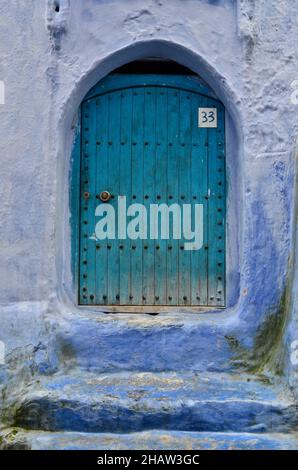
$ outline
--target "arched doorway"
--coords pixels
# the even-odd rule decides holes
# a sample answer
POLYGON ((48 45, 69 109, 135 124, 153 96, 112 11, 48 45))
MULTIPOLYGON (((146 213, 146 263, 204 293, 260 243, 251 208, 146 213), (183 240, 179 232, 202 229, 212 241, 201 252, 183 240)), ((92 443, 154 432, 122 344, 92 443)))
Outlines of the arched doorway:
POLYGON ((226 199, 224 106, 205 83, 189 71, 178 67, 174 70, 168 64, 163 71, 158 63, 158 74, 151 62, 148 68, 121 69, 102 80, 88 93, 81 106, 81 142, 79 154, 80 165, 75 166, 80 175, 80 199, 78 217, 79 248, 76 255, 78 259, 78 299, 80 305, 135 306, 174 306, 225 307, 225 213, 226 199))

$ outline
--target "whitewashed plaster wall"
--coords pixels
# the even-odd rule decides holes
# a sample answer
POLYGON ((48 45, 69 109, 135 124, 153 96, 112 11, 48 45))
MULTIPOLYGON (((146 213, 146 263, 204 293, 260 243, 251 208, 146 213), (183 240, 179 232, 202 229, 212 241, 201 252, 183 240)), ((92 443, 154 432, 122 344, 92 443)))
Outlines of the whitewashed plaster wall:
POLYGON ((58 324, 61 313, 76 311, 69 300, 69 228, 68 183, 73 130, 77 111, 82 98, 95 83, 116 67, 133 60, 149 56, 158 56, 173 59, 191 68, 205 79, 224 103, 233 123, 237 162, 229 167, 239 176, 233 188, 236 202, 229 230, 235 241, 233 249, 239 254, 239 264, 231 274, 232 281, 239 281, 239 297, 234 308, 218 321, 233 324, 248 348, 253 344, 253 333, 269 312, 278 308, 292 272, 295 161, 297 150, 298 117, 291 84, 298 78, 298 4, 289 0, 9 0, 0 0, 0 79, 5 83, 5 104, 0 105, 0 178, 1 200, 0 209, 1 231, 0 293, 2 332, 9 351, 24 344, 38 343, 38 338, 47 333, 43 315, 50 313, 56 316, 58 324))

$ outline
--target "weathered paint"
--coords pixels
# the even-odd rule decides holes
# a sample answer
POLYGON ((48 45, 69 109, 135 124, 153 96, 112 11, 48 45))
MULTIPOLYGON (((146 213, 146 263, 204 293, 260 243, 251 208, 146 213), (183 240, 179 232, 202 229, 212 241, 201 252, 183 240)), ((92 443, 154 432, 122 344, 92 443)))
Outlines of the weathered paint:
MULTIPOLYGON (((80 194, 75 186, 78 181, 77 170, 71 172, 74 182, 70 185, 75 194, 71 196, 72 204, 73 238, 80 236, 79 271, 73 271, 73 276, 79 276, 79 305, 140 305, 225 306, 225 149, 224 108, 203 82, 191 76, 173 75, 129 75, 113 74, 102 81, 91 90, 82 104, 81 139, 74 148, 73 164, 81 170, 80 194), (168 239, 162 239, 160 232, 154 239, 151 235, 153 222, 150 209, 151 204, 181 208, 181 239, 174 239, 170 229, 168 239), (142 238, 133 238, 128 236, 129 224, 126 214, 127 208, 136 204, 141 205, 147 215, 143 230, 142 238), (115 215, 109 238, 98 239, 98 211, 107 209, 115 215), (217 111, 217 128, 199 128, 198 113, 199 108, 211 108, 217 111), (192 243, 186 238, 184 227, 187 218, 196 234, 192 243), (113 196, 108 204, 99 200, 99 193, 105 189, 113 196), (125 220, 124 233, 119 234, 119 225, 125 220), (124 202, 124 216, 117 215, 124 202), (185 204, 189 208, 191 216, 185 216, 185 204), (199 206, 202 217, 193 216, 199 206), (81 165, 75 161, 80 153, 81 165), (80 213, 78 203, 75 197, 80 199, 80 213)), ((78 256, 75 244, 72 251, 72 257, 78 256)), ((73 266, 78 269, 76 261, 73 266)))
POLYGON ((274 434, 266 435, 243 433, 202 433, 175 431, 162 431, 156 430, 126 434, 101 433, 97 434, 91 433, 63 432, 50 433, 38 431, 25 432, 17 429, 6 430, 0 438, 0 448, 4 450, 106 450, 129 450, 133 449, 144 450, 148 449, 181 450, 290 450, 296 450, 296 436, 292 435, 274 434))
MULTIPOLYGON (((178 1, 129 0, 104 2, 89 0, 84 2, 61 0, 59 14, 53 8, 54 2, 25 2, 1 3, 1 78, 6 84, 5 104, 0 107, 0 149, 5 156, 0 171, 2 196, 0 210, 2 230, 0 275, 1 326, 0 339, 5 342, 6 366, 0 366, 1 386, 5 398, 18 394, 22 385, 30 382, 33 374, 49 374, 74 364, 99 371, 176 369, 182 368, 216 372, 233 370, 237 364, 236 344, 248 352, 248 362, 258 356, 259 338, 274 345, 274 363, 284 356, 281 370, 294 387, 296 365, 289 362, 290 342, 297 339, 297 276, 292 274, 297 260, 293 249, 294 227, 294 188, 297 123, 297 106, 291 99, 293 82, 297 77, 297 12, 291 0, 281 0, 277 3, 265 1, 199 0, 178 1), (223 313, 196 315, 161 314, 156 317, 108 316, 99 311, 80 311, 75 307, 76 289, 72 284, 69 215, 69 170, 77 112, 84 96, 97 82, 122 64, 149 56, 169 58, 189 67, 206 81, 227 108, 227 175, 229 184, 227 222, 227 310, 223 313), (286 309, 279 309, 285 290, 290 291, 286 309), (278 315, 281 320, 273 321, 272 315, 278 315)), ((266 373, 272 358, 270 349, 260 369, 266 373)), ((269 373, 274 378, 276 371, 271 366, 269 373)))

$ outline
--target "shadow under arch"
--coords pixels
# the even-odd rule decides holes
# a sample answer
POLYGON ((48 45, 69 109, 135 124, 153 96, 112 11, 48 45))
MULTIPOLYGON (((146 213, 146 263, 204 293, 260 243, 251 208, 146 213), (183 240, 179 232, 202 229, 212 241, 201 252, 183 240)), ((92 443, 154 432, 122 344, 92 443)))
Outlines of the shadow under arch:
MULTIPOLYGON (((151 57, 171 60, 188 68, 203 79, 214 92, 219 100, 224 104, 226 111, 226 137, 227 141, 226 152, 228 192, 227 197, 227 270, 226 274, 227 288, 227 309, 235 307, 239 299, 240 283, 240 257, 242 217, 242 174, 241 167, 243 146, 242 123, 239 98, 229 85, 225 77, 201 56, 192 50, 180 44, 162 40, 140 41, 119 49, 94 62, 89 71, 84 72, 69 94, 60 117, 57 132, 60 133, 58 154, 58 186, 57 190, 58 200, 63 201, 63 210, 59 207, 56 220, 57 224, 56 237, 56 266, 58 298, 73 309, 76 308, 76 286, 74 286, 71 265, 71 237, 69 219, 70 193, 69 189, 74 135, 73 123, 82 101, 92 87, 110 73, 127 63, 151 57)), ((96 311, 100 311, 100 307, 96 307, 96 311)))

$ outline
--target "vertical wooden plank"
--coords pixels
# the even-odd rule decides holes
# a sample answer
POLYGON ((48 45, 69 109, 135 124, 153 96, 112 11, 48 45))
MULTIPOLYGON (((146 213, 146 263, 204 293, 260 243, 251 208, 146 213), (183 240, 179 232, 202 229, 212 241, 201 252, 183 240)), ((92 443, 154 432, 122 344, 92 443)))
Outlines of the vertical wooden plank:
POLYGON ((80 245, 80 235, 81 237, 80 228, 80 215, 81 193, 80 185, 81 163, 81 118, 82 110, 80 108, 77 127, 75 131, 71 161, 69 194, 70 208, 70 217, 71 243, 71 269, 74 292, 77 294, 77 302, 80 303, 79 267, 80 259, 80 255, 79 251, 80 245))
MULTIPOLYGON (((220 306, 224 305, 224 295, 220 287, 224 280, 224 262, 225 252, 224 254, 225 224, 224 204, 225 196, 225 178, 224 165, 218 157, 218 150, 223 144, 223 115, 219 109, 219 104, 216 103, 218 111, 218 129, 208 129, 208 174, 210 193, 210 197, 208 201, 208 226, 209 238, 208 261, 208 305, 213 306, 220 306)), ((214 102, 210 102, 209 107, 215 107, 214 102)))
POLYGON ((82 126, 81 133, 82 137, 81 158, 80 189, 80 245, 79 249, 80 251, 79 274, 79 300, 81 305, 85 305, 88 304, 88 275, 87 258, 86 254, 88 249, 88 242, 89 234, 83 222, 83 216, 89 209, 90 201, 87 194, 89 191, 89 187, 83 183, 88 178, 89 172, 89 142, 90 138, 87 129, 89 125, 90 106, 88 102, 82 103, 82 126))
MULTIPOLYGON (((132 138, 132 89, 126 89, 121 91, 121 128, 120 167, 120 189, 119 194, 121 198, 126 198, 126 203, 131 203, 131 160, 132 138)), ((125 305, 131 302, 129 299, 129 294, 131 290, 130 262, 131 258, 131 245, 129 240, 126 236, 126 239, 119 239, 119 249, 120 289, 120 304, 125 305)), ((123 219, 120 223, 124 225, 123 219)))
MULTIPOLYGON (((144 92, 144 106, 143 111, 144 115, 143 166, 143 198, 142 202, 146 208, 147 212, 147 219, 149 222, 150 204, 159 202, 161 197, 158 185, 155 185, 155 179, 158 171, 155 160, 156 146, 156 99, 155 88, 151 87, 145 87, 144 92)), ((143 272, 142 303, 145 305, 153 305, 160 300, 155 295, 155 274, 154 270, 155 262, 155 251, 160 250, 160 244, 159 240, 152 240, 149 236, 151 227, 147 226, 147 239, 142 241, 143 272)))
POLYGON ((121 100, 120 96, 121 92, 120 91, 109 93, 108 97, 109 109, 109 123, 108 156, 108 190, 114 198, 108 202, 115 208, 115 239, 109 239, 107 247, 108 259, 108 305, 116 305, 120 303, 120 298, 119 257, 119 242, 117 232, 118 232, 117 199, 119 194, 120 184, 119 180, 120 178, 120 131, 120 106, 121 100))
MULTIPOLYGON (((155 161, 156 171, 155 178, 156 194, 161 196, 160 202, 168 204, 168 185, 167 181, 168 169, 168 162, 167 157, 168 147, 167 124, 167 89, 161 87, 156 89, 156 157, 155 161)), ((168 240, 159 240, 160 249, 155 250, 155 305, 166 305, 168 300, 167 289, 167 262, 168 240)))
MULTIPOLYGON (((168 105, 167 109, 168 119, 168 166, 168 204, 179 203, 179 157, 178 153, 179 135, 179 98, 177 90, 168 88, 168 105)), ((169 241, 167 253, 167 289, 168 297, 167 301, 168 305, 178 305, 178 253, 180 240, 173 240, 169 241)))
POLYGON ((207 305, 208 301, 207 283, 208 267, 208 176, 207 139, 207 129, 198 127, 198 111, 199 107, 205 107, 205 102, 204 98, 196 94, 192 94, 192 145, 191 168, 191 182, 193 203, 203 204, 203 247, 199 250, 191 252, 191 287, 192 305, 207 305))
POLYGON ((81 233, 80 256, 80 298, 82 304, 95 304, 95 246, 94 242, 91 238, 94 226, 95 190, 96 160, 96 151, 95 147, 96 137, 96 115, 95 100, 90 100, 83 104, 82 111, 82 133, 83 139, 82 146, 83 150, 82 155, 81 188, 81 233), (84 196, 89 193, 90 197, 84 196))
POLYGON ((226 173, 225 150, 225 113, 224 106, 218 103, 218 121, 217 144, 217 154, 216 152, 218 182, 222 183, 219 187, 217 198, 217 265, 216 288, 216 302, 217 306, 225 306, 226 298, 226 173))
MULTIPOLYGON (((131 182, 131 201, 127 200, 128 204, 138 203, 142 203, 143 199, 143 166, 144 144, 144 87, 139 87, 132 90, 133 98, 132 137, 131 182)), ((142 305, 143 299, 142 289, 143 269, 143 259, 142 255, 143 243, 139 238, 134 240, 130 240, 131 266, 131 291, 129 295, 129 303, 132 305, 142 305)), ((129 217, 130 221, 133 218, 129 217)))
MULTIPOLYGON (((96 187, 96 194, 99 194, 100 192, 108 187, 108 95, 103 95, 97 98, 97 134, 96 138, 97 158, 96 187)), ((96 252, 95 256, 96 260, 96 302, 100 305, 106 305, 108 301, 108 288, 107 277, 108 261, 107 246, 109 242, 106 240, 96 240, 96 252)), ((98 199, 96 199, 95 207, 100 205, 103 203, 98 199)), ((95 224, 98 222, 99 218, 96 217, 95 224)))
MULTIPOLYGON (((191 155, 191 100, 190 93, 182 91, 179 92, 180 106, 180 112, 179 116, 180 122, 180 127, 178 147, 179 169, 179 203, 181 207, 181 212, 183 218, 184 216, 183 205, 188 204, 193 206, 193 202, 191 192, 191 174, 190 176, 191 163, 190 159, 191 155)), ((178 291, 179 305, 190 305, 191 303, 190 272, 191 274, 190 267, 191 251, 185 249, 185 243, 190 241, 185 240, 182 233, 178 254, 178 261, 179 259, 178 270, 179 281, 178 291)))

